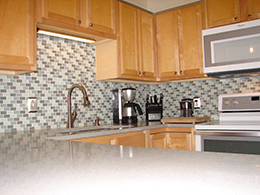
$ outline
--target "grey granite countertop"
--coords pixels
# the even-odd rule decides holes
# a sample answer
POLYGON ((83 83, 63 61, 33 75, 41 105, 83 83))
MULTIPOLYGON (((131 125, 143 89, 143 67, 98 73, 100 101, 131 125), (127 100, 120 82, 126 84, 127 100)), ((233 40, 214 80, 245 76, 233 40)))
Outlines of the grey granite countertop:
POLYGON ((159 149, 105 145, 100 144, 82 143, 68 141, 50 140, 45 138, 53 135, 45 131, 29 131, 27 132, 22 132, 0 133, 0 147, 0 194, 9 195, 17 194, 21 195, 64 194, 106 194, 110 193, 117 194, 168 194, 172 192, 179 194, 234 194, 238 195, 243 194, 260 194, 260 155, 228 154, 159 149))
POLYGON ((70 140, 83 138, 100 136, 107 135, 132 132, 145 130, 161 128, 166 127, 191 127, 191 128, 195 126, 194 124, 176 124, 178 123, 172 124, 161 124, 161 122, 140 122, 136 124, 124 125, 115 125, 115 126, 122 127, 121 129, 106 129, 106 127, 113 127, 114 125, 112 124, 105 124, 100 126, 96 126, 78 127, 71 129, 66 128, 62 129, 58 129, 46 130, 48 133, 52 133, 56 135, 52 137, 48 137, 48 139, 59 140, 70 140), (71 131, 76 132, 76 134, 69 135, 70 130, 71 131), (105 128, 104 130, 99 130, 100 127, 100 129, 105 128))

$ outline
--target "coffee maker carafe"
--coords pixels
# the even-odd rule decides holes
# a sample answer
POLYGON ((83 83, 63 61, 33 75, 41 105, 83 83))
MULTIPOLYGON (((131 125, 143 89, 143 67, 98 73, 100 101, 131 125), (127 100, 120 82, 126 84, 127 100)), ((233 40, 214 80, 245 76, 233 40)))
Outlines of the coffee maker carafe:
POLYGON ((139 115, 142 115, 143 113, 141 108, 140 105, 134 102, 135 99, 136 89, 132 88, 125 88, 123 89, 122 90, 122 95, 124 102, 122 113, 122 123, 125 124, 133 124, 137 123, 137 115, 136 108, 137 110, 139 115))

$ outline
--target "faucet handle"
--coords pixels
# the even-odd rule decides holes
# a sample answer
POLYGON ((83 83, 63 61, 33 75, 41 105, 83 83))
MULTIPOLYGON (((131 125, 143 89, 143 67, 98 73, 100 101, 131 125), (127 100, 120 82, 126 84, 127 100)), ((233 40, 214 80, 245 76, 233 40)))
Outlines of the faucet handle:
POLYGON ((95 126, 99 126, 100 125, 99 121, 100 123, 101 118, 99 117, 98 116, 95 120, 95 126))
POLYGON ((73 124, 77 116, 77 103, 74 103, 74 111, 73 111, 71 116, 72 124, 71 126, 73 127, 73 124))

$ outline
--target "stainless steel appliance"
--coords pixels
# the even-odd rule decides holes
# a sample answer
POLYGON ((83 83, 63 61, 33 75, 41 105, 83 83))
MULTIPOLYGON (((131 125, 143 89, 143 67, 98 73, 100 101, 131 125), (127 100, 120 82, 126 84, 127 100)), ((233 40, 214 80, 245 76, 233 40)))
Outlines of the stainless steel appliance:
POLYGON ((134 102, 135 99, 136 89, 132 88, 126 88, 122 89, 122 96, 124 100, 124 102, 122 114, 122 123, 125 124, 133 124, 137 123, 137 115, 136 108, 137 110, 139 115, 142 115, 143 113, 141 108, 140 105, 134 102))
POLYGON ((199 124, 195 125, 196 151, 226 152, 233 153, 260 154, 260 92, 255 93, 227 94, 219 95, 219 121, 214 121, 207 123, 199 124))
POLYGON ((192 117, 194 112, 194 109, 199 109, 201 106, 201 102, 199 97, 194 97, 193 99, 189 98, 185 98, 183 99, 179 102, 180 104, 180 117, 192 117))
POLYGON ((123 105, 122 90, 120 89, 115 89, 113 90, 112 91, 112 101, 113 117, 113 123, 118 124, 122 123, 122 111, 123 105))
POLYGON ((164 96, 161 92, 160 97, 161 98, 157 98, 157 95, 147 94, 146 103, 146 121, 160 121, 162 119, 163 115, 163 98, 164 96))
POLYGON ((210 29, 202 30, 203 40, 204 71, 208 76, 217 77, 224 77, 236 74, 243 74, 260 73, 260 58, 259 54, 260 50, 260 19, 251 21, 235 24, 210 29))

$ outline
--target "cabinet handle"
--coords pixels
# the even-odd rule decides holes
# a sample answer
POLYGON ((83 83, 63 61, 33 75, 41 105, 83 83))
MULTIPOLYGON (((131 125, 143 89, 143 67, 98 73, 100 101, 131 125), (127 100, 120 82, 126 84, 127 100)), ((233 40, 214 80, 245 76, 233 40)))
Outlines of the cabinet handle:
POLYGON ((233 18, 236 20, 234 21, 238 21, 238 17, 233 18))
POLYGON ((183 73, 183 71, 180 71, 181 76, 183 73))
POLYGON ((248 18, 252 18, 252 15, 250 14, 249 13, 248 18))
POLYGON ((141 71, 140 72, 139 70, 138 75, 141 76, 141 71))
POLYGON ((90 23, 89 26, 92 27, 93 25, 93 23, 90 23))
POLYGON ((145 72, 143 72, 142 75, 145 75, 145 72))
POLYGON ((78 19, 77 24, 81 24, 81 20, 79 20, 78 19))
POLYGON ((175 71, 175 75, 179 74, 177 72, 177 71, 175 71))

